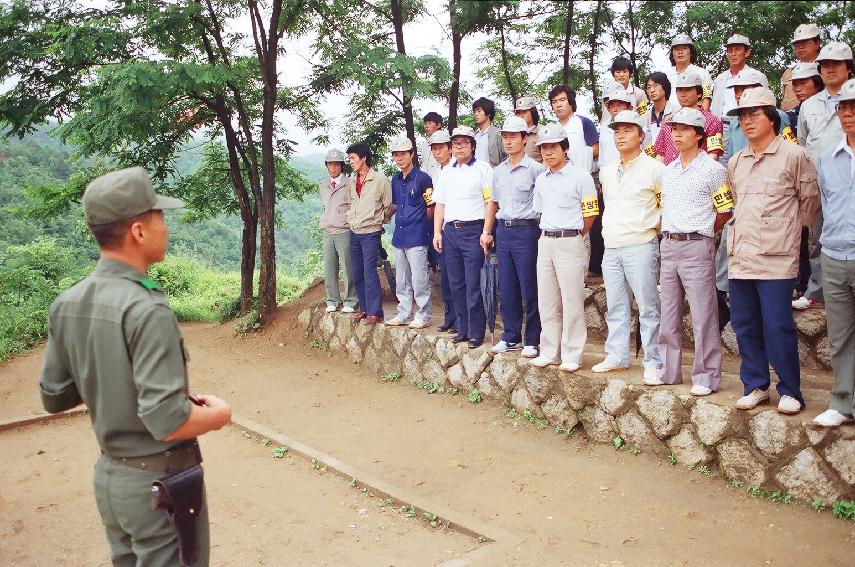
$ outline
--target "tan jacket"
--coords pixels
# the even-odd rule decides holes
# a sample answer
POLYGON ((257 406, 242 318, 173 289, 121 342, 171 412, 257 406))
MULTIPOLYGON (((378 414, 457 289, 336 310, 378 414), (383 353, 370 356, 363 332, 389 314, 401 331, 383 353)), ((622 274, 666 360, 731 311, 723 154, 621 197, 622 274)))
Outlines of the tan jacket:
POLYGON ((350 206, 347 212, 347 220, 351 231, 358 234, 366 234, 381 230, 383 224, 388 223, 394 213, 395 208, 392 202, 391 184, 388 178, 371 168, 363 181, 361 192, 361 196, 356 193, 356 175, 348 180, 348 190, 350 198, 350 206))
POLYGON ((348 178, 342 174, 337 180, 335 188, 331 190, 330 185, 332 181, 329 177, 319 182, 319 190, 323 209, 320 219, 320 229, 327 234, 337 234, 349 231, 346 213, 350 206, 348 183, 348 178))
POLYGON ((735 203, 734 216, 729 232, 727 247, 729 259, 729 279, 756 279, 767 280, 792 278, 797 275, 801 229, 812 225, 820 206, 817 172, 809 152, 797 145, 778 136, 757 159, 748 145, 728 161, 728 174, 735 203))

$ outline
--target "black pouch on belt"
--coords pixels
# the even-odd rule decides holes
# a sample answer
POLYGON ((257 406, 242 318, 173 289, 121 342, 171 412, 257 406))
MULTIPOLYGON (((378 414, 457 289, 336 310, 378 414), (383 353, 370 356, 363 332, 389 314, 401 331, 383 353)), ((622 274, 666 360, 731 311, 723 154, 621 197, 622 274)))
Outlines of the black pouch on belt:
POLYGON ((198 464, 183 471, 160 478, 152 483, 152 509, 162 508, 166 510, 170 522, 178 534, 180 560, 182 566, 191 566, 195 564, 197 556, 196 522, 203 504, 203 468, 198 464))

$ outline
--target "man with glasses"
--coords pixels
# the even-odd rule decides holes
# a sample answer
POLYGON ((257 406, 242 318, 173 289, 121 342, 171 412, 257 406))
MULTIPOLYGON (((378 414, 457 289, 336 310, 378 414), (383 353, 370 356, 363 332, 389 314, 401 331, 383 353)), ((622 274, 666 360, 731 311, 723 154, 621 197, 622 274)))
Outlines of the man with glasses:
POLYGON ((788 112, 801 103, 792 84, 795 65, 814 63, 820 51, 821 46, 820 37, 820 28, 815 24, 810 23, 797 26, 791 41, 793 52, 798 61, 793 65, 787 68, 782 75, 781 80, 783 95, 781 106, 782 111, 788 112))
POLYGON ((812 224, 819 207, 817 175, 811 155, 800 146, 786 141, 779 135, 780 121, 774 94, 766 88, 758 87, 744 92, 737 107, 728 113, 737 117, 750 144, 731 158, 728 167, 735 207, 728 243, 731 319, 742 359, 740 374, 745 394, 735 404, 739 410, 748 410, 769 401, 770 362, 778 375, 779 413, 796 414, 805 406, 800 387, 800 374, 797 338, 790 303, 793 278, 797 275, 801 227, 812 224))
POLYGON ((823 230, 820 239, 822 250, 821 260, 823 271, 830 350, 834 379, 828 410, 814 418, 814 423, 821 426, 834 427, 855 421, 855 325, 855 194, 855 85, 855 80, 848 80, 841 89, 836 107, 839 121, 844 134, 834 149, 822 153, 818 165, 822 204, 825 214, 823 230))

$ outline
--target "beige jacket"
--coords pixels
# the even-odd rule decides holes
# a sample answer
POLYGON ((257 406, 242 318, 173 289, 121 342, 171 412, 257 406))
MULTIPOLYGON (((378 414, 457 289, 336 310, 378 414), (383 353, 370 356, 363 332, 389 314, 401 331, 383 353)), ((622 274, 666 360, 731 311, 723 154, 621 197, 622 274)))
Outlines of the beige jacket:
POLYGON ((320 219, 320 228, 326 234, 337 234, 349 231, 346 214, 350 206, 349 197, 348 178, 342 174, 336 180, 335 188, 330 187, 332 181, 329 177, 319 182, 319 190, 323 209, 320 219))
POLYGON ((729 262, 729 279, 756 279, 767 280, 792 278, 797 275, 801 229, 812 225, 820 206, 817 171, 808 151, 778 135, 760 157, 755 157, 749 145, 728 161, 728 174, 735 203, 734 216, 729 232, 727 247, 729 262))
POLYGON ((347 212, 347 220, 351 231, 358 234, 366 234, 381 230, 383 224, 388 223, 394 213, 395 208, 392 202, 391 184, 388 178, 371 168, 363 181, 361 192, 361 196, 356 193, 356 175, 348 179, 348 190, 350 198, 350 206, 347 212))

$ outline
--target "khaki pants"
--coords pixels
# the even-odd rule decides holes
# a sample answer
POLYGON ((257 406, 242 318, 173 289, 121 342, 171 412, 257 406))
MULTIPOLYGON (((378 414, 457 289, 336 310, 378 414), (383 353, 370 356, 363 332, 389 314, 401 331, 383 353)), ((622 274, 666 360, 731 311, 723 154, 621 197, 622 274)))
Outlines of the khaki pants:
POLYGON ((540 355, 555 362, 559 361, 566 364, 581 364, 587 333, 584 316, 584 279, 587 266, 587 250, 582 237, 572 237, 554 238, 541 236, 538 242, 537 275, 538 300, 542 329, 540 340, 540 355))

